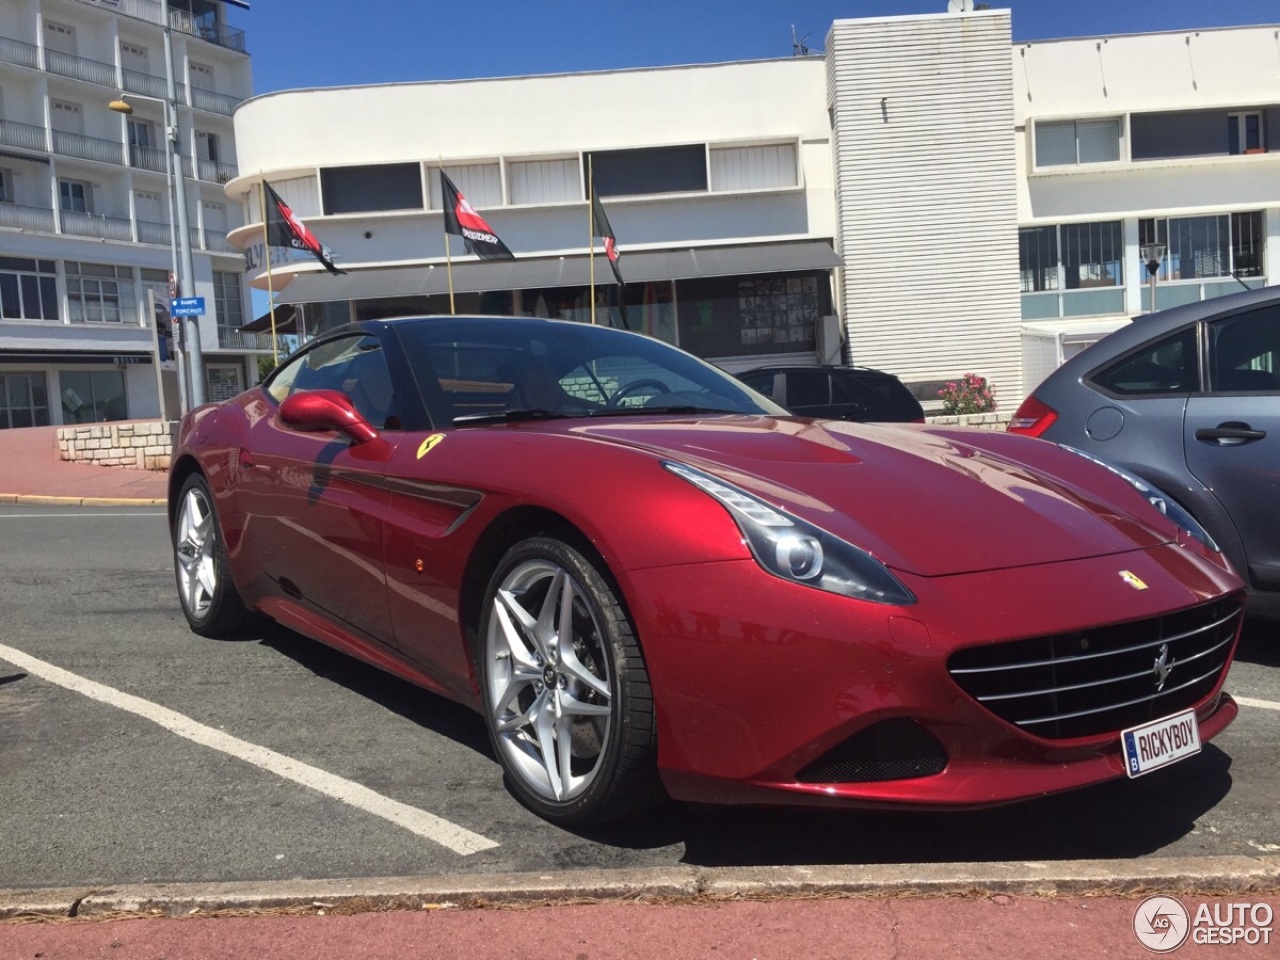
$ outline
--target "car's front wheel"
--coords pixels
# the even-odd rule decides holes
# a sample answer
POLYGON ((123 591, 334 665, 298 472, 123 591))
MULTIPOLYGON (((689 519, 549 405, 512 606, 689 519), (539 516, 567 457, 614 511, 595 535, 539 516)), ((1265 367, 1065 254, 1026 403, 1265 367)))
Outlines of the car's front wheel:
POLYGON ((183 612, 192 630, 200 635, 213 638, 225 637, 240 628, 247 618, 247 610, 231 578, 227 563, 225 547, 208 483, 201 474, 192 474, 183 485, 176 507, 172 530, 177 588, 183 612))
POLYGON ((529 807, 548 820, 565 826, 614 821, 638 812, 658 799, 653 696, 642 654, 629 617, 601 567, 565 538, 538 536, 515 545, 501 560, 488 587, 478 653, 484 712, 492 743, 506 774, 510 789, 529 807))

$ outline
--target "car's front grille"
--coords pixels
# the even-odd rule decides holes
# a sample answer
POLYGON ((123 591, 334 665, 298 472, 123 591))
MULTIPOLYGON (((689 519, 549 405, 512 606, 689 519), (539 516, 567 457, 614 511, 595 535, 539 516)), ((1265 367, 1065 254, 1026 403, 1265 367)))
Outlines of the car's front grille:
POLYGON ((1231 597, 1152 619, 1110 625, 1069 634, 1027 639, 956 651, 948 660, 948 672, 964 691, 1000 717, 1039 737, 1058 739, 1092 736, 1116 731, 1186 709, 1212 691, 1226 667, 1243 612, 1242 598, 1231 597))
POLYGON ((934 736, 910 718, 896 718, 877 723, 843 741, 809 764, 796 775, 797 781, 803 783, 838 783, 869 782, 916 778, 934 775, 946 768, 947 755, 934 736))

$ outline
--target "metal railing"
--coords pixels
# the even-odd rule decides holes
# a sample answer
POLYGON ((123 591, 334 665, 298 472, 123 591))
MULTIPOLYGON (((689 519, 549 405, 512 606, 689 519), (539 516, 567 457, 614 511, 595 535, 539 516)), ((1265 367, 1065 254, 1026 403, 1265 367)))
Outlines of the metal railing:
POLYGON ((227 349, 271 350, 270 335, 241 331, 237 329, 219 326, 217 330, 219 348, 227 349))
MULTIPOLYGON (((167 101, 167 83, 166 78, 152 75, 128 68, 123 68, 123 85, 125 91, 161 99, 167 101)), ((185 92, 183 84, 176 84, 177 96, 180 101, 185 98, 185 92)))
POLYGON ((198 163, 199 179, 206 181, 226 184, 237 175, 238 169, 234 164, 199 158, 198 163))
POLYGON ((172 28, 207 41, 242 53, 246 51, 244 31, 218 22, 193 17, 186 11, 170 8, 169 13, 170 24, 172 28))
POLYGON ((159 173, 167 173, 168 167, 167 160, 168 152, 158 148, 136 144, 129 144, 129 166, 159 173))
POLYGON ((204 243, 203 245, 205 250, 218 252, 241 253, 228 241, 226 233, 222 231, 205 229, 203 235, 204 243))
POLYGON ((13 228, 51 234, 55 232, 54 210, 52 208, 34 207, 5 202, 0 204, 0 227, 13 228))
POLYGON ((0 61, 6 62, 32 68, 39 68, 38 48, 36 45, 5 36, 0 36, 0 61))
POLYGON ((0 119, 0 144, 7 146, 23 148, 43 152, 48 150, 45 128, 41 126, 37 126, 10 120, 0 119))
POLYGON ((85 237, 126 241, 133 241, 131 220, 71 211, 61 211, 61 227, 64 234, 85 237))
POLYGON ((231 95, 217 92, 192 85, 191 92, 191 106, 204 111, 230 116, 242 99, 231 95))
POLYGON ((118 141, 108 140, 54 129, 52 132, 53 152, 60 155, 121 165, 125 164, 123 145, 118 141))
POLYGON ((174 235, 171 230, 170 224, 139 220, 135 224, 137 232, 137 242, 161 245, 171 246, 174 235))
POLYGON ((112 87, 116 86, 116 69, 114 65, 46 48, 45 53, 45 71, 70 78, 112 87))

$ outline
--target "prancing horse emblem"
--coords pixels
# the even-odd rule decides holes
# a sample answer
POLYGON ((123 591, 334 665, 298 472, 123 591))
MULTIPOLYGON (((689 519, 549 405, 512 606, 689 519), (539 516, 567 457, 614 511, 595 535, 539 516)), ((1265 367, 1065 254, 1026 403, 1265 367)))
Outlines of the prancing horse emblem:
POLYGON ((1136 590, 1141 591, 1148 589, 1148 585, 1136 575, 1128 570, 1123 570, 1118 573, 1122 580, 1136 590))
POLYGON ((1156 680, 1156 691, 1160 692, 1177 661, 1169 661, 1169 643, 1162 643, 1157 656, 1154 661, 1153 670, 1156 680))

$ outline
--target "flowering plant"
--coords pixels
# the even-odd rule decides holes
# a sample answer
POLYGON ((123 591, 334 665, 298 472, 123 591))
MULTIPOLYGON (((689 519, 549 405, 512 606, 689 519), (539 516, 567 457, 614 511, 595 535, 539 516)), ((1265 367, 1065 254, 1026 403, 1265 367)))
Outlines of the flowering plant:
POLYGON ((984 377, 971 373, 966 373, 959 381, 948 382, 937 394, 943 403, 944 414, 951 415, 992 412, 996 409, 995 391, 984 377))

